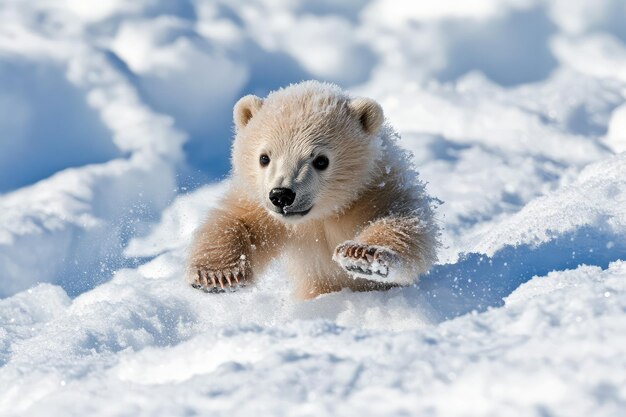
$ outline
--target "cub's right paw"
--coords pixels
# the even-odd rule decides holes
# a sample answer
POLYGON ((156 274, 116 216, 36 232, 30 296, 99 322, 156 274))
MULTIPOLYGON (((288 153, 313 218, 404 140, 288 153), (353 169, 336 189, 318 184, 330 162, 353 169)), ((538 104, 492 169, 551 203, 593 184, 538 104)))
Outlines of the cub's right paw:
POLYGON ((246 264, 244 256, 237 265, 228 268, 212 269, 202 266, 195 266, 190 268, 190 279, 192 287, 203 290, 207 292, 216 293, 225 292, 227 289, 233 291, 240 287, 245 287, 250 277, 249 269, 246 264))

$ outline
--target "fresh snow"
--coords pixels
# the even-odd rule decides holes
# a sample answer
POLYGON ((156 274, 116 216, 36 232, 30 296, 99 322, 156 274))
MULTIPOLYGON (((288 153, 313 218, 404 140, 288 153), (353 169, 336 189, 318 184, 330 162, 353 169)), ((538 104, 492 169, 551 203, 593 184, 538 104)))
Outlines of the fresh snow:
POLYGON ((621 416, 626 414, 626 146, 626 4, 621 0, 448 0, 430 4, 395 0, 307 1, 100 1, 4 1, 0 6, 0 416, 185 416, 192 415, 377 416, 621 416), (227 188, 233 103, 249 92, 262 95, 285 84, 311 78, 336 82, 353 93, 378 99, 432 194, 442 201, 437 211, 443 235, 440 262, 413 287, 368 293, 339 292, 303 302, 292 299, 289 278, 276 261, 256 285, 227 294, 206 294, 186 286, 183 276, 184 258, 192 233, 227 188))

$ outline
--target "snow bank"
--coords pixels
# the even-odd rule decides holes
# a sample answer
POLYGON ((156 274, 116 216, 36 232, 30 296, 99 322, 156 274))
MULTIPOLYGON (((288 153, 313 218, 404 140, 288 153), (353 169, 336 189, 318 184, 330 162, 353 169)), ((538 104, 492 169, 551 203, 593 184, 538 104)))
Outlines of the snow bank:
MULTIPOLYGON (((302 321, 302 306, 296 308, 273 291, 243 292, 207 301, 206 296, 162 279, 145 277, 129 271, 119 272, 112 281, 75 299, 70 306, 63 296, 48 308, 56 310, 38 319, 36 308, 26 304, 35 317, 5 326, 11 333, 11 360, 0 371, 3 394, 0 409, 26 416, 47 413, 112 415, 123 413, 186 415, 191 412, 246 415, 253 411, 279 415, 305 411, 312 414, 354 415, 419 414, 429 412, 439 415, 491 415, 540 408, 549 413, 615 415, 620 409, 618 393, 625 380, 618 370, 624 366, 623 309, 626 305, 625 263, 617 262, 604 271, 597 267, 584 267, 533 279, 508 297, 506 306, 483 314, 468 315, 432 328, 416 320, 416 306, 399 302, 397 294, 337 294, 320 298, 307 307, 318 318, 302 321), (385 323, 410 313, 415 325, 402 331, 365 330, 367 322, 385 323), (329 307, 342 309, 353 315, 353 319, 322 320, 316 315, 329 307)), ((12 298, 2 304, 3 312, 22 300, 12 298)), ((51 290, 37 286, 33 294, 51 290)))
POLYGON ((37 1, 0 4, 0 264, 0 415, 347 415, 404 415, 467 416, 538 415, 613 416, 624 414, 626 274, 626 169, 624 107, 626 99, 625 7, 621 0, 482 0, 471 4, 446 0, 429 6, 384 0, 338 2, 214 1, 210 2, 108 1, 86 7, 81 1, 37 1), (271 89, 309 77, 338 82, 355 93, 380 100, 391 124, 398 129, 431 193, 444 201, 439 210, 445 245, 440 263, 414 287, 359 294, 346 291, 299 303, 292 299, 289 278, 278 261, 254 287, 223 295, 208 295, 183 285, 182 266, 191 234, 225 189, 233 103, 246 93, 264 95, 271 89))
MULTIPOLYGON (((0 295, 6 296, 25 289, 38 282, 61 283, 68 292, 74 295, 92 287, 102 280, 108 278, 113 270, 129 262, 121 256, 122 249, 129 236, 142 232, 148 222, 154 219, 175 193, 175 165, 181 161, 181 148, 185 135, 173 128, 171 118, 156 114, 140 101, 136 91, 120 72, 111 58, 97 50, 70 49, 65 67, 67 80, 87 95, 83 99, 99 116, 107 130, 108 148, 98 149, 99 136, 94 136, 91 151, 101 159, 112 157, 109 161, 64 170, 33 185, 10 192, 0 197, 0 209, 3 215, 0 221, 0 295), (105 149, 116 149, 113 153, 105 149)), ((90 143, 88 137, 74 137, 78 132, 73 132, 58 143, 50 142, 39 150, 32 140, 47 140, 40 137, 26 140, 25 144, 36 151, 32 161, 18 160, 20 168, 37 163, 39 158, 47 160, 47 167, 72 164, 68 157, 75 149, 83 159, 89 155, 79 151, 86 145, 75 146, 76 141, 90 143), (68 153, 51 151, 60 147, 68 149, 68 153)), ((64 67, 59 58, 39 55, 25 49, 17 58, 14 51, 8 51, 8 60, 26 61, 23 65, 41 65, 45 73, 51 68, 64 67)), ((32 103, 49 107, 49 103, 35 103, 40 92, 26 88, 19 91, 32 103)), ((9 147, 7 160, 16 161, 22 148, 9 147)), ((23 85, 30 85, 37 73, 27 72, 19 76, 26 77, 23 85)), ((71 117, 80 117, 82 112, 73 112, 71 117)), ((88 130, 98 134, 100 126, 88 130)), ((71 123, 63 129, 72 129, 75 123, 71 123)), ((37 39, 41 35, 32 33, 32 37, 37 39)), ((62 117, 53 123, 63 123, 62 117)), ((11 165, 2 168, 10 172, 11 165)))
MULTIPOLYGON (((618 246, 623 246, 626 242, 623 232, 626 228, 626 154, 622 154, 585 167, 576 180, 555 192, 530 202, 519 212, 502 221, 498 226, 484 236, 474 250, 491 255, 504 245, 531 245, 537 247, 560 236, 573 234, 582 230, 586 232, 579 237, 588 240, 579 246, 591 252, 596 251, 607 253, 618 246), (595 236, 589 235, 593 229, 595 236)), ((575 236, 570 238, 574 245, 575 236)), ((572 257, 577 257, 573 252, 572 257)))

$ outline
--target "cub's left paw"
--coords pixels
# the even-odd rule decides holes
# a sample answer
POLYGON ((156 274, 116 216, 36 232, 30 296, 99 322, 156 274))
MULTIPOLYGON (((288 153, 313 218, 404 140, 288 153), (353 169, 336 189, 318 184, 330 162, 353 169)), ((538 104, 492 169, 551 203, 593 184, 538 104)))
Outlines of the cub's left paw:
POLYGON ((387 281, 391 266, 398 261, 398 257, 395 252, 387 248, 379 246, 364 245, 351 241, 347 241, 337 247, 333 256, 333 260, 337 262, 350 274, 356 277, 379 281, 387 281))

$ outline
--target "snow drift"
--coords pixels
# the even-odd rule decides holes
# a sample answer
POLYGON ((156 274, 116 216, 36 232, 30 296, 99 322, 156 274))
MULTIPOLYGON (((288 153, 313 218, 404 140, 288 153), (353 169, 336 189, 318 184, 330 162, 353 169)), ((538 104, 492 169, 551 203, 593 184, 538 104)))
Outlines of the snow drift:
POLYGON ((488 0, 471 3, 443 1, 432 7, 395 1, 306 2, 211 2, 111 1, 88 5, 69 1, 0 2, 0 253, 0 415, 308 415, 410 415, 461 416, 543 415, 616 416, 626 412, 626 280, 626 153, 626 53, 625 8, 623 1, 488 0), (380 293, 333 293, 304 303, 290 298, 289 279, 277 262, 255 287, 222 296, 207 295, 182 285, 182 264, 192 232, 224 190, 223 176, 228 172, 232 104, 246 93, 263 95, 273 88, 309 77, 338 82, 355 93, 379 100, 427 183, 429 192, 444 201, 439 210, 444 242, 441 261, 417 286, 380 293))

